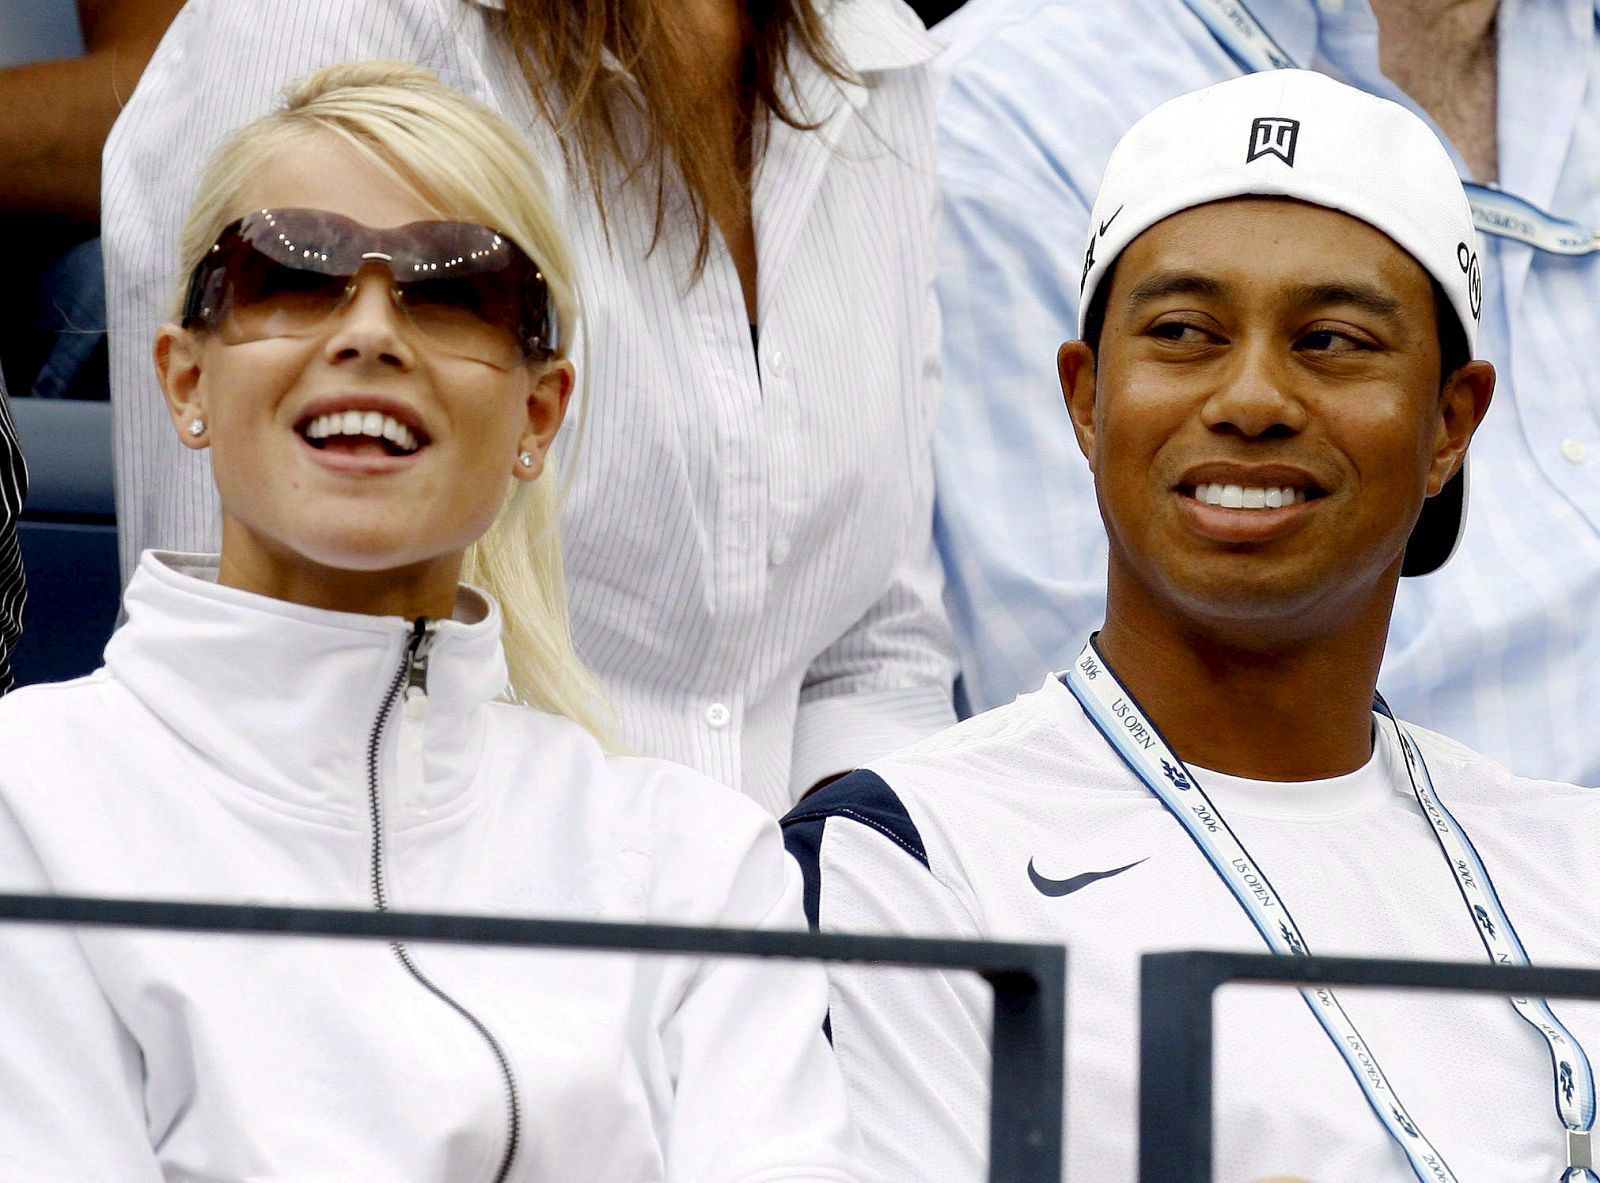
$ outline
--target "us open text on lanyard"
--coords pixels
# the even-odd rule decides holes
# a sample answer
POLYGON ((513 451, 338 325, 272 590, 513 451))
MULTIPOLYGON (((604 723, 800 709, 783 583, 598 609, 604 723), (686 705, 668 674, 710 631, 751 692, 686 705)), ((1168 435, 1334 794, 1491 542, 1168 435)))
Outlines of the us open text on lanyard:
MULTIPOLYGON (((1518 241, 1553 254, 1582 255, 1600 252, 1600 230, 1563 218, 1559 218, 1510 193, 1463 180, 1476 229, 1481 232, 1518 241)), ((1187 6, 1222 46, 1246 71, 1257 72, 1298 66, 1241 0, 1184 0, 1187 6)))
MULTIPOLYGON (((1309 956, 1309 950, 1283 899, 1228 825, 1222 813, 1100 655, 1092 637, 1062 679, 1109 745, 1180 823, 1251 920, 1271 951, 1282 956, 1309 956)), ((1437 795, 1423 756, 1408 732, 1378 696, 1373 711, 1392 725, 1406 762, 1411 787, 1459 889, 1471 921, 1492 963, 1529 966, 1530 960, 1471 841, 1437 795)), ((1385 1077, 1377 1058, 1330 989, 1309 986, 1300 992, 1416 1176, 1425 1183, 1458 1183, 1457 1177, 1411 1117, 1385 1077)), ((1551 1058, 1557 1115, 1566 1131, 1566 1163, 1560 1183, 1598 1183, 1591 1147, 1596 1111, 1595 1082, 1587 1055, 1542 998, 1513 998, 1510 1005, 1543 1037, 1551 1058)))

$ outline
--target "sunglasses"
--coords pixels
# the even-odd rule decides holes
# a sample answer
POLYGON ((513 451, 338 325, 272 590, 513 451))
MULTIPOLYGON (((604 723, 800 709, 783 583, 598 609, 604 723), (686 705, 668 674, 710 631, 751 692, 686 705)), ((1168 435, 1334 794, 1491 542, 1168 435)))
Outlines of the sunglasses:
POLYGON ((392 300, 422 337, 439 350, 507 370, 532 358, 549 357, 557 347, 557 324, 540 268, 511 240, 487 226, 449 221, 419 221, 389 229, 375 229, 327 210, 261 209, 228 225, 191 274, 183 311, 183 326, 214 331, 229 343, 314 335, 353 298, 358 274, 368 265, 380 265, 390 273, 392 300))

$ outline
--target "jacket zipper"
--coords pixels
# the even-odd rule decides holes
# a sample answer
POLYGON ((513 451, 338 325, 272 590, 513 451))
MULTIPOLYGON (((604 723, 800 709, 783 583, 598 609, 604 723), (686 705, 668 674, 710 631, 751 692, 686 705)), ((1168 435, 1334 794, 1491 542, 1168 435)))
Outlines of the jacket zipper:
MULTIPOLYGON (((400 781, 403 790, 409 788, 422 806, 421 729, 426 717, 428 662, 438 623, 424 616, 416 619, 402 659, 384 697, 369 737, 367 760, 368 800, 371 825, 370 882, 373 905, 378 912, 388 911, 384 831, 379 772, 382 736, 398 701, 403 698, 401 748, 400 781)), ((520 1106, 516 1080, 505 1050, 483 1022, 421 972, 404 942, 391 942, 392 951, 408 975, 467 1022, 487 1044, 498 1065, 507 1097, 508 1137, 506 1150, 493 1180, 504 1183, 515 1161, 520 1139, 520 1106)))

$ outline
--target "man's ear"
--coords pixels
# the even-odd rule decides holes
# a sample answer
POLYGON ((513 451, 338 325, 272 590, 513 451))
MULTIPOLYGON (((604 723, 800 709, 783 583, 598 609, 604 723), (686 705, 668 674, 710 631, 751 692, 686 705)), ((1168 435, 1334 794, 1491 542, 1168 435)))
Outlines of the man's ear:
POLYGON ((1471 361, 1450 375, 1440 391, 1438 423, 1434 443, 1434 454, 1427 481, 1427 496, 1436 495, 1461 467, 1472 436, 1490 405, 1496 380, 1495 371, 1489 361, 1471 361))
POLYGON ((168 323, 161 326, 156 335, 153 350, 155 366, 179 440, 187 447, 199 450, 209 446, 206 410, 201 385, 201 341, 196 334, 175 324, 168 323))
POLYGON ((1058 371, 1064 399, 1078 444, 1093 471, 1095 455, 1096 360, 1088 345, 1082 341, 1068 341, 1060 346, 1058 353, 1058 371))
POLYGON ((565 359, 558 359, 539 366, 529 366, 530 386, 526 401, 526 423, 518 442, 519 456, 525 453, 531 455, 534 461, 531 466, 525 466, 518 460, 512 464, 513 475, 522 480, 534 480, 541 474, 547 452, 561 425, 569 403, 575 380, 573 364, 565 359))

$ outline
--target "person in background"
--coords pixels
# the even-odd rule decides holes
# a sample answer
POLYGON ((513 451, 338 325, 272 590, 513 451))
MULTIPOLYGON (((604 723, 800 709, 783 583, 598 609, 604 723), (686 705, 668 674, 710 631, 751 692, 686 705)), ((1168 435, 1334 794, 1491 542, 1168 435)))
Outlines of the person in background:
POLYGON ((934 213, 931 40, 900 0, 745 4, 730 0, 286 0, 266 20, 257 0, 197 0, 179 15, 109 139, 104 188, 121 556, 128 571, 148 546, 201 547, 216 537, 215 499, 203 457, 183 452, 166 428, 139 344, 156 326, 196 160, 220 136, 264 110, 285 80, 345 57, 414 60, 506 114, 551 165, 557 211, 574 243, 587 328, 576 354, 595 397, 593 442, 578 451, 565 531, 576 643, 617 707, 629 746, 699 768, 779 814, 813 785, 951 722, 954 667, 932 534, 931 436, 938 392, 938 329, 932 286, 934 213))
POLYGON ((1090 203, 1113 144, 1140 115, 1172 96, 1281 61, 1315 69, 1413 110, 1441 135, 1462 178, 1500 188, 1470 193, 1480 230, 1481 352, 1499 371, 1498 409, 1474 445, 1472 513, 1459 556, 1436 575, 1401 585, 1383 677, 1397 711, 1529 774, 1600 785, 1600 735, 1588 708, 1600 685, 1600 407, 1600 192, 1592 165, 1600 156, 1600 17, 1593 0, 1501 5, 1497 0, 1134 0, 1110 6, 1082 0, 973 0, 938 30, 950 43, 940 115, 940 168, 946 218, 940 262, 947 390, 936 446, 939 533, 968 706, 979 710, 1002 703, 1068 662, 1103 609, 1102 569, 1107 546, 1089 478, 1054 399, 1054 350, 1079 313, 1077 288, 1059 277, 1080 265, 1090 203))
POLYGON ((9 409, 4 376, 0 371, 0 695, 4 695, 14 684, 9 658, 21 634, 22 618, 26 603, 26 585, 17 531, 17 523, 27 491, 28 474, 9 409))
POLYGON ((99 243, 100 156, 108 131, 182 0, 60 0, 0 0, 0 167, 0 230, 8 244, 8 281, 0 291, 0 363, 8 372, 14 396, 107 398, 104 290, 99 243), (82 37, 83 54, 68 57, 74 18, 82 37), (61 55, 39 61, 40 52, 61 55))
MULTIPOLYGON (((1518 776, 1449 738, 1400 722, 1375 691, 1397 585, 1450 562, 1463 525, 1463 464, 1494 387, 1494 368, 1474 355, 1478 309, 1473 218, 1452 162, 1430 128, 1406 109, 1309 71, 1283 70, 1230 80, 1167 102, 1134 125, 1108 160, 1081 258, 1058 281, 1084 291, 1076 339, 1058 348, 1060 383, 1110 540, 1104 626, 1036 690, 827 786, 785 819, 789 847, 806 864, 808 904, 822 929, 1066 943, 1067 1178, 1129 1183, 1136 1177, 1139 965, 1142 953, 1200 948, 1513 964, 1600 965, 1600 793, 1518 776)), ((1444 992, 1247 989, 1217 995, 1215 1166, 1218 1183, 1292 1176, 1324 1183, 1589 1183, 1600 1016, 1593 1007, 1444 992)), ((983 1177, 991 999, 973 975, 880 974, 843 965, 832 973, 831 1032, 873 1166, 891 1177, 962 1183, 983 1177)))
MULTIPOLYGON (((104 669, 75 681, 20 689, 0 703, 0 891, 541 915, 752 927, 801 926, 800 879, 771 818, 749 801, 681 765, 608 753, 601 696, 570 648, 557 528, 560 475, 547 457, 574 383, 575 273, 535 157, 507 122, 407 62, 330 67, 291 90, 286 108, 243 128, 210 164, 183 232, 181 313, 154 336, 169 422, 187 447, 212 451, 224 522, 220 556, 146 552, 124 598, 128 621, 108 644, 104 669)), ((0 926, 0 1157, 8 1180, 305 1179, 483 1183, 562 1179, 851 1183, 855 1150, 837 1071, 821 1031, 826 990, 821 969, 718 959, 519 954, 461 946, 254 940, 0 926)))

